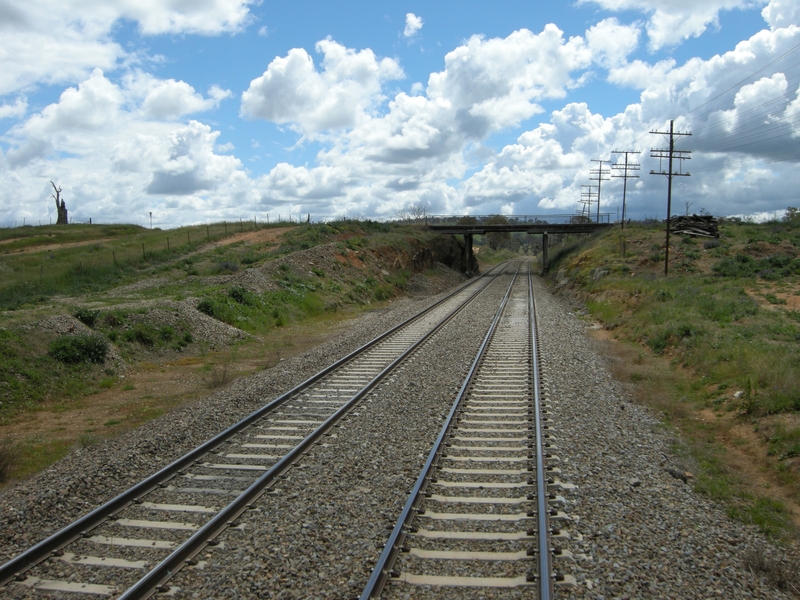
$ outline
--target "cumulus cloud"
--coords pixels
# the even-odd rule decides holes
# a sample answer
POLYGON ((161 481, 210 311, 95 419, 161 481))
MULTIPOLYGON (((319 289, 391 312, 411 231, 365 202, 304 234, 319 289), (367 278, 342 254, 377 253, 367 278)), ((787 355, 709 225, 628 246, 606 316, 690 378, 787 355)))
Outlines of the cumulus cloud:
POLYGON ((412 37, 422 28, 423 24, 423 19, 413 13, 407 13, 406 16, 404 32, 403 33, 405 37, 412 37))
POLYGON ((24 116, 27 110, 27 98, 23 97, 18 97, 13 104, 3 103, 5 104, 0 104, 0 119, 9 118, 18 118, 24 116))
POLYGON ((630 10, 639 11, 649 15, 646 27, 650 41, 649 46, 653 50, 675 45, 691 37, 699 37, 711 26, 717 25, 720 11, 749 8, 753 5, 752 0, 704 0, 699 2, 695 0, 674 0, 670 2, 662 2, 658 0, 579 0, 580 4, 596 4, 606 9, 615 11, 630 10))
MULTIPOLYGON (((69 208, 76 219, 92 216, 95 221, 120 220, 120 206, 125 206, 124 218, 129 219, 137 210, 146 216, 148 207, 167 198, 176 199, 178 209, 187 213, 172 225, 192 221, 192 208, 212 197, 217 204, 209 209, 213 212, 241 201, 248 179, 238 158, 222 154, 227 145, 217 143, 220 133, 197 121, 176 124, 172 118, 174 111, 158 115, 145 108, 151 96, 147 90, 159 90, 162 83, 184 83, 140 78, 127 79, 120 84, 113 83, 98 69, 76 87, 66 89, 58 100, 10 129, 4 139, 10 146, 5 158, 7 167, 0 167, 0 187, 9 183, 8 189, 0 189, 0 205, 25 213, 36 203, 20 206, 16 194, 42 200, 41 210, 50 211, 45 187, 39 189, 40 179, 53 177, 62 183, 72 202, 69 208)), ((216 97, 227 96, 223 91, 216 91, 216 97)), ((217 102, 212 97, 203 103, 217 102)), ((184 97, 193 98, 193 91, 184 97)))
POLYGON ((347 170, 341 167, 322 166, 310 169, 304 166, 296 167, 287 163, 280 163, 272 169, 268 175, 262 178, 257 184, 263 195, 263 202, 274 203, 290 201, 301 201, 307 206, 314 205, 320 200, 324 200, 326 204, 335 199, 344 195, 346 187, 349 182, 349 176, 347 170))
POLYGON ((601 21, 586 31, 586 41, 595 61, 609 69, 617 67, 626 63, 628 55, 634 51, 638 45, 640 32, 639 25, 621 25, 615 17, 601 21))
POLYGON ((211 86, 208 93, 209 98, 205 98, 186 82, 172 79, 158 79, 149 74, 138 72, 123 77, 125 89, 133 101, 141 101, 141 109, 145 117, 151 119, 176 119, 185 115, 210 110, 219 106, 221 101, 232 96, 230 90, 224 90, 215 85, 211 86))
POLYGON ((111 38, 114 25, 124 18, 136 22, 142 34, 187 33, 209 35, 238 32, 250 22, 249 6, 253 0, 206 0, 202 2, 187 2, 183 0, 145 0, 134 2, 127 0, 109 0, 102 2, 87 2, 80 0, 30 0, 21 5, 2 0, 0 4, 0 30, 3 40, 0 50, 0 95, 22 90, 38 83, 54 84, 78 81, 95 67, 109 72, 129 56, 128 52, 111 38))
POLYGON ((249 88, 242 95, 241 115, 250 118, 262 118, 278 123, 290 123, 305 134, 313 134, 324 130, 352 127, 381 99, 381 82, 404 77, 403 71, 395 60, 387 58, 378 59, 370 49, 358 51, 346 48, 329 38, 316 43, 316 51, 323 55, 321 72, 317 71, 312 58, 301 48, 291 49, 286 57, 277 57, 270 63, 263 75, 251 81, 249 88))
POLYGON ((794 0, 771 0, 767 6, 762 11, 762 16, 769 25, 773 29, 800 25, 800 5, 794 0))
MULTIPOLYGON (((763 31, 737 45, 734 50, 707 60, 693 59, 680 66, 665 61, 653 66, 638 63, 616 73, 643 88, 640 102, 609 118, 592 112, 586 103, 572 103, 552 113, 550 121, 520 135, 516 143, 507 145, 464 182, 460 190, 465 204, 477 212, 495 211, 510 205, 517 214, 534 212, 538 209, 569 211, 577 208, 582 184, 588 183, 590 158, 613 158, 612 149, 643 150, 660 145, 660 140, 648 132, 664 129, 675 115, 685 115, 676 121, 677 130, 693 132, 693 137, 681 139, 680 147, 692 150, 691 177, 675 182, 674 201, 689 201, 716 214, 754 213, 776 203, 792 203, 800 178, 794 165, 796 154, 792 140, 800 136, 800 88, 775 64, 753 81, 737 88, 743 73, 754 72, 800 43, 800 31, 796 28, 763 31), (648 79, 647 73, 658 73, 648 79)), ((664 206, 653 201, 664 193, 663 178, 643 176, 628 190, 628 207, 636 216, 664 214, 664 206)), ((621 182, 612 180, 604 184, 601 211, 612 210, 621 203, 621 182)), ((641 158, 644 173, 658 165, 644 153, 641 158)))

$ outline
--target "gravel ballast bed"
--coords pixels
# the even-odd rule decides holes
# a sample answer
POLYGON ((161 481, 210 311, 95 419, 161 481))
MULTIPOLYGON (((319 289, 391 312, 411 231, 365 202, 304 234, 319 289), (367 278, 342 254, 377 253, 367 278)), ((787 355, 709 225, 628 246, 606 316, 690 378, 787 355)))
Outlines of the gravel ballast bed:
MULTIPOLYGON (((549 294, 540 279, 536 285, 545 390, 551 397, 562 479, 579 487, 567 500, 573 538, 565 547, 590 559, 556 565, 579 580, 576 589, 559 591, 559 597, 592 598, 789 598, 749 572, 741 563, 749 551, 776 552, 756 530, 730 520, 723 511, 667 471, 681 467, 669 450, 670 438, 651 411, 632 403, 623 386, 614 381, 586 334, 586 326, 560 301, 549 294)), ((359 595, 404 503, 494 312, 487 300, 477 301, 457 324, 439 333, 440 343, 426 346, 391 382, 379 386, 322 446, 317 446, 242 519, 242 527, 223 533, 224 548, 211 549, 197 557, 208 565, 183 570, 169 584, 181 587, 178 598, 346 598, 359 595)), ((356 320, 344 335, 260 374, 236 382, 227 389, 109 442, 77 451, 39 475, 0 495, 0 561, 5 561, 146 476, 431 302, 427 300, 405 300, 356 320)), ((475 590, 451 589, 447 598, 476 598, 475 590)), ((531 591, 513 590, 492 597, 530 597, 531 591)), ((502 284, 491 291, 496 300, 506 289, 502 284)), ((411 587, 396 597, 416 597, 411 587)), ((23 598, 28 590, 13 588, 23 598)))

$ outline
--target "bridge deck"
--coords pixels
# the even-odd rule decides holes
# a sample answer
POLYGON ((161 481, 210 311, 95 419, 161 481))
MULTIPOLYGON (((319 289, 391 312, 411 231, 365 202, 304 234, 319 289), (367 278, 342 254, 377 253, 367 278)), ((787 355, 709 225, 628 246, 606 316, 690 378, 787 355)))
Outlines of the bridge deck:
POLYGON ((436 225, 427 225, 430 230, 445 234, 460 234, 483 235, 493 232, 523 232, 531 234, 591 233, 613 226, 613 224, 607 223, 531 223, 505 224, 478 224, 461 225, 450 224, 436 225))

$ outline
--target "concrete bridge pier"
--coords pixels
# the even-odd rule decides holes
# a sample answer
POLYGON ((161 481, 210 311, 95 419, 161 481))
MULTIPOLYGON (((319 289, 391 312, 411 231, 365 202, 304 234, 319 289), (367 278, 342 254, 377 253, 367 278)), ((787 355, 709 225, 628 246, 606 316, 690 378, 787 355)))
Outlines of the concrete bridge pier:
POLYGON ((542 235, 542 275, 546 275, 548 268, 548 234, 545 230, 542 235))
POLYGON ((469 277, 473 276, 472 268, 473 260, 473 233, 465 233, 464 236, 463 264, 465 265, 465 274, 469 277))

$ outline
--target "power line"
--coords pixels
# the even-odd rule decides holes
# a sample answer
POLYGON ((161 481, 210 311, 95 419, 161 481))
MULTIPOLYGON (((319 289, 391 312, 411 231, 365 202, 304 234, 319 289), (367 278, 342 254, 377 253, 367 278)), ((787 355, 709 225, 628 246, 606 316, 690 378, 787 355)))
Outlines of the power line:
POLYGON ((626 202, 627 180, 630 178, 639 178, 639 176, 631 174, 630 172, 639 171, 641 167, 639 163, 629 163, 628 159, 630 155, 636 155, 642 153, 639 151, 612 151, 612 154, 624 154, 624 164, 615 163, 611 165, 612 171, 612 178, 623 178, 624 182, 623 189, 622 218, 621 225, 624 230, 626 214, 626 202), (622 174, 614 174, 614 169, 622 174))
POLYGON ((596 222, 600 223, 600 203, 601 185, 602 181, 606 181, 609 179, 604 175, 608 175, 611 171, 604 171, 603 165, 607 163, 610 164, 611 160, 594 159, 590 159, 594 162, 599 163, 599 169, 590 170, 590 180, 597 181, 597 218, 596 222), (593 174, 596 177, 592 177, 593 174))
POLYGON ((659 158, 659 171, 651 170, 650 174, 666 175, 668 180, 667 216, 666 223, 665 276, 668 275, 669 251, 669 240, 671 211, 672 179, 677 176, 690 176, 690 173, 682 173, 682 161, 692 159, 689 155, 692 151, 684 150, 675 150, 675 136, 691 136, 692 134, 688 132, 674 132, 674 120, 670 120, 670 132, 650 131, 651 134, 669 135, 669 147, 667 150, 661 149, 651 149, 651 158, 659 158), (664 158, 668 158, 668 170, 663 172, 662 161, 664 158), (676 173, 673 169, 673 160, 679 160, 679 169, 676 173))
POLYGON ((776 58, 756 71, 750 74, 740 81, 725 90, 716 96, 712 98, 688 112, 687 115, 693 113, 701 108, 718 99, 734 89, 738 88, 751 78, 770 67, 783 58, 800 49, 800 44, 798 44, 780 56, 776 58))

